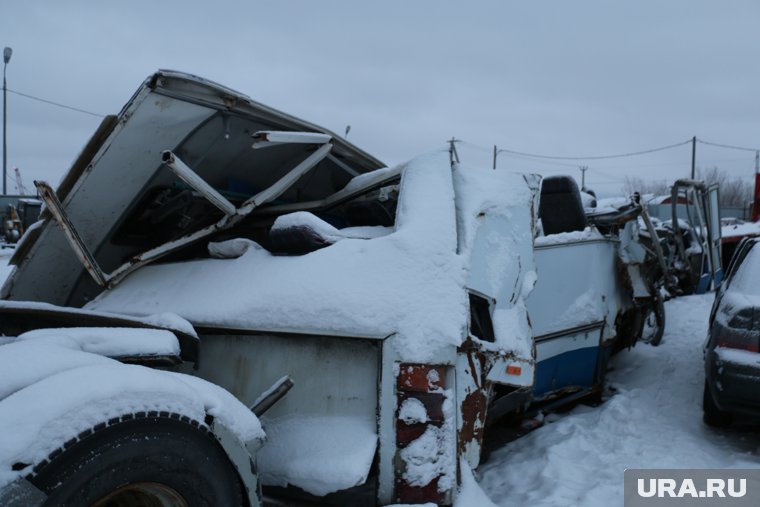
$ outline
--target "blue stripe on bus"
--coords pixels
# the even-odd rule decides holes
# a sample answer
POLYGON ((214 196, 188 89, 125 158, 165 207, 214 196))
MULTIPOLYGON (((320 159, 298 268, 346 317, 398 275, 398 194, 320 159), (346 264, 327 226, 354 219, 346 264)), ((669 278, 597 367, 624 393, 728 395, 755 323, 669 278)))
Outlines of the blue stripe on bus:
POLYGON ((536 369, 536 376, 534 390, 534 398, 540 398, 556 390, 571 387, 580 387, 585 388, 592 387, 595 379, 599 353, 599 347, 595 346, 573 350, 557 355, 539 362, 536 369))

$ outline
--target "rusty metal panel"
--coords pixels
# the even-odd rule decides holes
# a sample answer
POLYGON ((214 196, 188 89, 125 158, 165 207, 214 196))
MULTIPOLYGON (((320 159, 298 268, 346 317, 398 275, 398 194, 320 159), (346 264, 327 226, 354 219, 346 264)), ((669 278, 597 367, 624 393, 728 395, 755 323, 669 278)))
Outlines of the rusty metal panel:
POLYGON ((445 367, 422 364, 407 364, 402 364, 397 379, 397 386, 399 390, 421 392, 429 392, 433 390, 441 388, 445 372, 445 367))
POLYGON ((472 469, 476 468, 479 463, 488 405, 488 390, 485 384, 484 371, 487 362, 486 357, 483 353, 473 350, 458 353, 456 366, 457 436, 457 453, 460 458, 465 458, 472 469))
POLYGON ((447 505, 448 495, 439 491, 438 484, 440 479, 435 477, 431 482, 424 486, 412 486, 407 483, 403 479, 397 478, 395 487, 396 491, 396 501, 405 504, 427 504, 431 502, 437 505, 447 505))
MULTIPOLYGON (((446 401, 446 367, 439 365, 401 363, 397 379, 397 390, 396 447, 397 447, 394 501, 401 503, 417 503, 434 502, 438 504, 448 503, 451 493, 448 489, 440 490, 441 482, 441 475, 434 478, 428 483, 424 485, 410 483, 405 476, 409 464, 405 461, 401 450, 411 445, 433 427, 436 431, 445 432, 450 429, 446 424, 446 415, 444 405, 446 401), (400 418, 398 414, 404 402, 410 399, 418 400, 425 408, 427 421, 423 423, 408 423, 400 418)), ((443 448, 431 450, 430 460, 438 460, 445 452, 443 448)), ((437 446, 444 445, 445 436, 438 435, 437 446)))
POLYGON ((420 401, 426 410, 429 421, 433 424, 439 425, 444 422, 443 403, 443 392, 426 392, 404 391, 399 391, 397 396, 398 406, 400 407, 404 401, 411 398, 420 401))

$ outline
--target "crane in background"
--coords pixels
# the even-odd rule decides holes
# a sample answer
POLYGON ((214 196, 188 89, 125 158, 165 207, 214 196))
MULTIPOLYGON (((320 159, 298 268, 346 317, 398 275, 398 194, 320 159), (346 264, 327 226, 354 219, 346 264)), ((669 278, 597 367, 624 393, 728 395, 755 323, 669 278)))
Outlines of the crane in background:
POLYGON ((28 191, 24 185, 19 168, 15 166, 14 170, 15 174, 16 186, 18 195, 28 195, 28 191))

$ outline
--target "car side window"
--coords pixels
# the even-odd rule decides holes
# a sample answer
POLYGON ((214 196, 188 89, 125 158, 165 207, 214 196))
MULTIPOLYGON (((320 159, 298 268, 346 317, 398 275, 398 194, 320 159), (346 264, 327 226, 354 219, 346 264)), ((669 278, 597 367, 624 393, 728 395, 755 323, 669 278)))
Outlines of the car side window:
POLYGON ((738 245, 727 267, 725 279, 716 292, 715 300, 711 309, 709 320, 711 326, 723 295, 730 285, 734 278, 734 276, 752 248, 757 242, 757 238, 745 238, 738 245))
POLYGON ((726 287, 730 286, 735 274, 752 248, 758 241, 754 238, 745 238, 741 242, 736 251, 729 264, 726 275, 726 287))

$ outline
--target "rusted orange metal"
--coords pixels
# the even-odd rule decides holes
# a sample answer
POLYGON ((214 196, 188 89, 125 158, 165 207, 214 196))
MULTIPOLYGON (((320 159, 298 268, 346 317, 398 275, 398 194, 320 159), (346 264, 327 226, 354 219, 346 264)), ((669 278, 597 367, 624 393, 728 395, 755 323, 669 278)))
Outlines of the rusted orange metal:
POLYGON ((439 492, 438 485, 439 479, 435 478, 431 482, 424 486, 411 486, 401 478, 397 478, 395 483, 396 497, 396 502, 407 504, 422 504, 431 502, 441 506, 447 504, 447 494, 439 492))
POLYGON ((444 387, 444 367, 424 364, 415 364, 406 363, 401 364, 399 374, 397 378, 397 389, 401 391, 428 392, 444 387))
POLYGON ((484 374, 480 375, 476 372, 486 372, 486 357, 481 353, 471 349, 467 354, 467 359, 470 366, 470 373, 473 377, 473 382, 476 388, 468 393, 461 402, 460 408, 461 418, 461 426, 457 435, 457 442, 460 455, 469 443, 476 442, 478 447, 482 446, 485 422, 487 413, 488 398, 485 383, 484 374))
MULTIPOLYGON (((405 400, 412 398, 421 402, 427 413, 427 422, 407 424, 397 416, 396 421, 396 446, 399 450, 406 447, 424 434, 430 426, 442 426, 445 418, 443 408, 445 397, 443 390, 445 386, 445 367, 425 364, 413 364, 405 363, 400 365, 400 369, 397 378, 397 410, 399 410, 405 400)), ((438 487, 439 477, 434 478, 429 484, 422 486, 411 485, 404 477, 404 465, 401 459, 397 460, 394 501, 408 504, 432 502, 440 505, 447 503, 448 492, 440 492, 438 487)))

